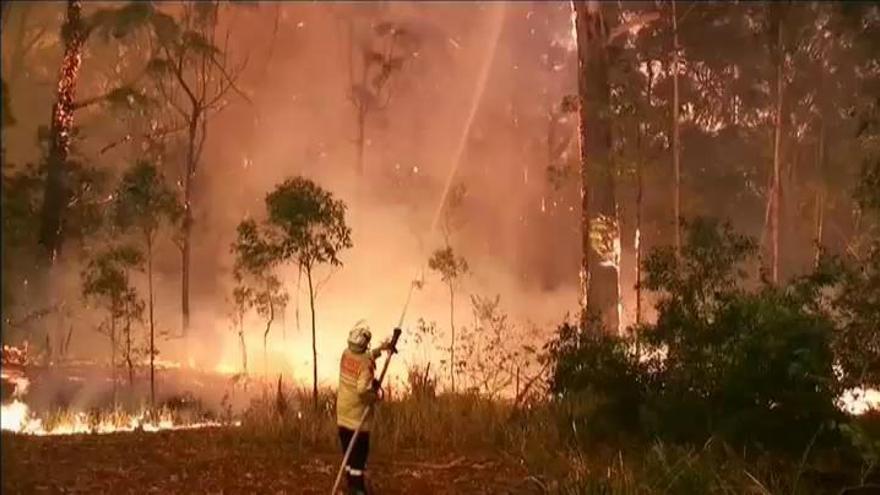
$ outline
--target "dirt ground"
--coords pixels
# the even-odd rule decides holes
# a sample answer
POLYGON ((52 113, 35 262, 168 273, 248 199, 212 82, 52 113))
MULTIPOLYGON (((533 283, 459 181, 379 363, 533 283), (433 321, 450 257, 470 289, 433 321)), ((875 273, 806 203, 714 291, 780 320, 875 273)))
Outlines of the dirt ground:
MULTIPOLYGON (((0 438, 3 494, 67 493, 258 494, 329 494, 340 456, 333 452, 313 453, 296 451, 294 446, 281 441, 247 438, 231 430, 211 429, 149 433, 138 432, 116 434, 39 437, 5 434, 0 438)), ((429 459, 403 454, 392 458, 377 456, 369 461, 371 486, 375 494, 517 494, 540 493, 537 485, 529 479, 524 469, 513 462, 485 456, 444 456, 429 459)))

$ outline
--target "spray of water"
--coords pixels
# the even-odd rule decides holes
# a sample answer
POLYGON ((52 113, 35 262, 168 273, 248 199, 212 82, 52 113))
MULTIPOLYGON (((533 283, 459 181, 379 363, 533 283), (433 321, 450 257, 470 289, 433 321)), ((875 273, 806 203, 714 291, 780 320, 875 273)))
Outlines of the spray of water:
MULTIPOLYGON (((506 6, 505 2, 491 3, 490 35, 482 66, 477 78, 467 115, 451 159, 450 167, 443 190, 434 213, 428 234, 429 241, 435 235, 440 218, 462 159, 474 119, 482 101, 489 75, 496 55, 498 43, 503 25, 506 6)), ((414 289, 419 285, 414 281, 409 287, 403 309, 398 323, 398 327, 402 326, 414 289)), ((420 253, 421 262, 413 280, 419 279, 424 270, 424 253, 420 253)))
POLYGON ((503 23, 506 3, 501 2, 493 4, 493 16, 491 20, 491 30, 490 43, 487 48, 482 67, 478 76, 474 92, 473 92, 469 111, 453 155, 449 172, 431 224, 430 235, 435 232, 443 209, 461 161, 475 116, 482 100, 489 74, 493 64, 503 23))

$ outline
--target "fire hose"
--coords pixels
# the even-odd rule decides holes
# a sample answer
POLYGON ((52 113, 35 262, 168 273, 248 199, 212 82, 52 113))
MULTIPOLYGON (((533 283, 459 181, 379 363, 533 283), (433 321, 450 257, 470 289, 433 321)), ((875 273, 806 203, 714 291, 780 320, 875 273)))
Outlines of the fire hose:
MULTIPOLYGON (((456 172, 460 164, 461 160, 473 120, 485 89, 488 76, 495 54, 500 36, 505 10, 504 3, 499 3, 500 7, 496 11, 493 33, 493 43, 489 45, 486 58, 477 79, 476 87, 461 137, 454 151, 452 166, 446 179, 445 185, 431 224, 430 233, 435 232, 447 198, 450 192, 456 172)), ((386 359, 378 381, 380 387, 392 355, 396 352, 396 343, 401 331, 400 330, 414 289, 420 285, 414 282, 410 286, 404 307, 398 324, 395 329, 391 344, 391 352, 386 359)), ((372 404, 366 409, 350 441, 339 469, 331 495, 335 495, 340 483, 343 471, 353 449, 355 440, 365 420, 372 409, 372 404)))
MULTIPOLYGON (((397 342, 402 332, 401 327, 409 305, 413 291, 417 284, 413 283, 410 288, 404 307, 397 326, 394 328, 392 337, 389 344, 389 353, 384 363, 379 377, 375 382, 375 388, 381 390, 381 385, 387 372, 389 364, 393 355, 397 353, 397 342)), ((357 438, 365 421, 372 411, 373 404, 369 404, 365 409, 355 429, 346 449, 344 456, 337 473, 331 495, 335 495, 339 487, 345 467, 350 457, 357 438)))

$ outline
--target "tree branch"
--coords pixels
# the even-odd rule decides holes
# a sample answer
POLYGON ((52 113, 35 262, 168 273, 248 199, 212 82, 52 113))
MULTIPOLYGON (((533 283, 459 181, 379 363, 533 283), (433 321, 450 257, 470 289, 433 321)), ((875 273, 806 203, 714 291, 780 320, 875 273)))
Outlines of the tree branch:
POLYGON ((228 84, 239 96, 250 104, 254 103, 236 84, 236 80, 239 74, 243 71, 247 64, 249 59, 247 55, 243 58, 243 63, 236 71, 235 78, 232 78, 223 65, 218 62, 215 57, 210 58, 212 61, 226 80, 228 84))

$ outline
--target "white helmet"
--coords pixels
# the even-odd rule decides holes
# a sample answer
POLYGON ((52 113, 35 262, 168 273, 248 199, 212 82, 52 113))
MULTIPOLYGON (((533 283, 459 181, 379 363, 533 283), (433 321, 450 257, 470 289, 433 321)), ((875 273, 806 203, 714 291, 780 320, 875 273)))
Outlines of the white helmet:
POLYGON ((365 352, 371 340, 371 332, 365 320, 359 320, 353 327, 349 333, 348 342, 349 348, 354 352, 365 352))

